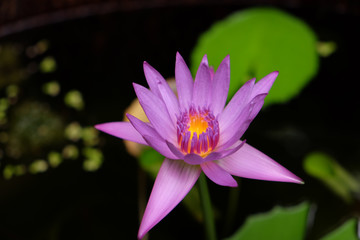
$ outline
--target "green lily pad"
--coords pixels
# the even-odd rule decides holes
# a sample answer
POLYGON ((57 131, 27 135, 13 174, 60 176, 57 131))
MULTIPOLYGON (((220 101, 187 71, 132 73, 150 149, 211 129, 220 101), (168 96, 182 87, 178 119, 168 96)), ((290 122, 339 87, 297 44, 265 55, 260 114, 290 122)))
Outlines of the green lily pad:
POLYGON ((255 8, 237 12, 223 20, 214 24, 209 30, 202 34, 192 53, 191 60, 191 70, 194 75, 204 54, 208 56, 209 64, 217 68, 225 56, 230 54, 231 62, 231 77, 229 94, 229 98, 248 80, 254 77, 258 80, 270 73, 274 71, 279 71, 279 75, 270 93, 267 97, 265 103, 282 103, 287 101, 297 95, 301 91, 317 72, 318 66, 318 58, 316 37, 312 30, 301 20, 291 15, 276 9, 262 8, 255 8))
POLYGON ((269 212, 255 215, 248 218, 243 226, 232 236, 225 240, 261 240, 284 239, 300 240, 304 239, 306 227, 307 217, 309 206, 306 202, 299 205, 291 208, 276 207, 269 212))
POLYGON ((356 223, 357 223, 356 219, 350 219, 347 221, 341 226, 321 239, 322 240, 355 240, 359 239, 356 235, 356 223))

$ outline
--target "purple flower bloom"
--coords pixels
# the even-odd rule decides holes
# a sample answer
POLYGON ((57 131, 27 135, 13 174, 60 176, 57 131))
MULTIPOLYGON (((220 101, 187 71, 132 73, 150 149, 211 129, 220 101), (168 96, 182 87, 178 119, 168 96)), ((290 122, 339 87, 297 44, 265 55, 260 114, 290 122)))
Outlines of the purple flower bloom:
POLYGON ((120 138, 151 146, 165 157, 153 187, 141 224, 138 235, 139 240, 153 227, 160 221, 186 196, 197 180, 202 170, 214 183, 225 186, 236 187, 237 183, 232 176, 263 180, 302 183, 302 180, 264 154, 243 141, 239 140, 262 107, 264 100, 277 76, 278 72, 271 73, 256 83, 254 78, 243 85, 225 107, 230 81, 230 56, 225 57, 215 73, 209 68, 206 54, 202 60, 194 81, 188 68, 181 55, 177 53, 176 59, 175 74, 178 97, 173 92, 163 77, 145 61, 144 64, 144 71, 150 90, 137 84, 133 84, 138 99, 150 122, 146 123, 127 113, 130 122, 113 122, 96 125, 97 129, 120 138))

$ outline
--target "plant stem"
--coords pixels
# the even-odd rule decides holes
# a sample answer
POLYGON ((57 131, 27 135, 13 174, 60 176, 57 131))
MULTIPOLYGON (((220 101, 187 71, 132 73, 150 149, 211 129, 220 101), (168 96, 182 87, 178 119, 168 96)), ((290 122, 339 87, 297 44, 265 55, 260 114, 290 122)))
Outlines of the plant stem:
POLYGON ((230 234, 231 229, 233 226, 234 221, 238 207, 239 203, 240 190, 239 185, 240 187, 240 182, 241 181, 237 180, 239 186, 234 188, 230 188, 229 191, 229 196, 228 200, 226 216, 225 220, 223 236, 224 235, 226 236, 230 234))
POLYGON ((213 209, 212 209, 210 197, 208 189, 205 175, 202 173, 199 178, 199 182, 200 198, 202 206, 203 213, 205 226, 205 230, 207 237, 206 239, 212 240, 216 240, 216 235, 214 218, 213 209))

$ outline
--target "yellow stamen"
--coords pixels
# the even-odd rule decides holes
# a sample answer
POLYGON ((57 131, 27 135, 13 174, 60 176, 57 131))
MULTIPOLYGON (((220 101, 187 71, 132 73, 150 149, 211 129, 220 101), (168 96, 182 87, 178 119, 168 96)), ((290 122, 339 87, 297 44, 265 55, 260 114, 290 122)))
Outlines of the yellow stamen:
POLYGON ((201 133, 205 132, 208 127, 208 123, 202 116, 198 115, 190 115, 190 124, 189 122, 190 128, 189 126, 188 131, 192 132, 191 133, 191 135, 190 139, 192 139, 194 131, 195 132, 196 132, 198 137, 201 133))

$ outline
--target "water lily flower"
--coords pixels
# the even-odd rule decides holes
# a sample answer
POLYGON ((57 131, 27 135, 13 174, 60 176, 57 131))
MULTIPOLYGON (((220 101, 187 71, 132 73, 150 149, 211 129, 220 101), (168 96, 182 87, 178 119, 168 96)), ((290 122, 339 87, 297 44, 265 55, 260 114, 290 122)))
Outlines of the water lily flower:
POLYGON ((150 146, 162 154, 165 158, 156 178, 138 233, 139 240, 153 227, 167 215, 184 198, 194 185, 202 172, 215 183, 224 186, 236 187, 237 183, 231 175, 247 178, 272 181, 302 183, 302 180, 269 157, 240 139, 262 107, 264 100, 279 72, 272 72, 256 83, 254 78, 243 85, 225 107, 230 81, 230 56, 225 57, 216 72, 209 68, 206 54, 201 62, 194 81, 188 67, 178 52, 176 58, 175 75, 178 98, 173 92, 163 77, 145 61, 143 66, 146 79, 150 89, 146 88, 135 83, 133 84, 136 94, 149 122, 144 122, 129 114, 127 116, 130 122, 113 122, 101 124, 94 126, 99 130, 117 137, 150 146))

